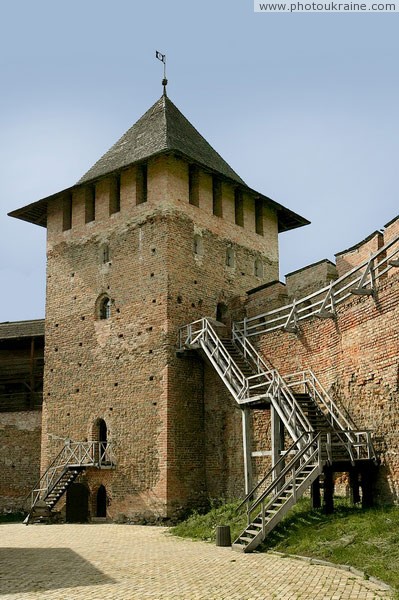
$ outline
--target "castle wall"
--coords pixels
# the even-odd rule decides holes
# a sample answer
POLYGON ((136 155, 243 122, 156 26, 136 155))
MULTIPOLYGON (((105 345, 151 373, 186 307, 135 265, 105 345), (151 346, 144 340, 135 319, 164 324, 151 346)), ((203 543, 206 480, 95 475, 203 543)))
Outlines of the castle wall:
POLYGON ((41 429, 41 411, 24 411, 22 412, 1 412, 0 418, 0 512, 18 512, 24 508, 24 500, 38 480, 40 475, 40 451, 41 429))
MULTIPOLYGON (((336 308, 337 319, 319 319, 312 317, 301 322, 298 335, 281 330, 264 334, 255 339, 262 354, 284 375, 308 369, 314 372, 322 384, 342 406, 346 407, 359 428, 373 430, 375 445, 381 456, 382 464, 379 492, 380 500, 397 499, 399 490, 399 393, 399 271, 393 268, 387 277, 379 279, 376 297, 364 296, 352 296, 336 308)), ((397 233, 397 220, 384 231, 385 243, 392 239, 397 233)), ((370 243, 368 238, 363 246, 356 248, 357 255, 367 259, 370 243)), ((259 310, 258 300, 252 295, 248 301, 248 310, 253 313, 253 302, 259 310)), ((344 253, 341 258, 348 266, 353 258, 353 250, 349 249, 347 257, 344 253)), ((375 245, 377 240, 373 237, 371 241, 375 245)))

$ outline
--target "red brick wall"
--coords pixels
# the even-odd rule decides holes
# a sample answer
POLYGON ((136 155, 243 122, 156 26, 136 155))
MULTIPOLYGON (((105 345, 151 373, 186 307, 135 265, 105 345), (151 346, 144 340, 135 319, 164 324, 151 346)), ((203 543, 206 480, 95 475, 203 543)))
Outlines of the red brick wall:
POLYGON ((105 484, 109 500, 109 516, 113 518, 122 513, 134 520, 140 516, 166 517, 205 501, 207 496, 231 496, 243 491, 241 415, 219 380, 195 355, 180 358, 176 355, 178 327, 205 316, 215 317, 218 302, 227 303, 247 290, 278 277, 277 220, 274 209, 264 209, 264 236, 254 232, 254 198, 245 197, 244 227, 234 224, 234 187, 223 182, 223 219, 211 213, 210 174, 200 174, 199 207, 190 205, 188 199, 188 164, 174 157, 160 157, 148 162, 148 202, 135 206, 135 169, 128 170, 121 176, 121 211, 109 216, 109 184, 105 178, 96 185, 96 219, 86 225, 84 221, 84 189, 73 192, 72 229, 62 232, 62 202, 57 200, 49 207, 45 384, 43 414, 42 465, 43 470, 59 450, 65 437, 80 441, 92 438, 93 423, 101 417, 108 425, 108 439, 114 443, 117 466, 113 471, 86 470, 85 481, 92 492, 105 484), (96 302, 103 293, 112 299, 111 318, 107 320, 96 319, 96 302), (100 252, 105 243, 110 246, 110 262, 102 265, 100 252), (254 274, 255 259, 263 262, 263 278, 254 274), (226 265, 226 248, 234 249, 234 265, 226 265), (194 235, 200 236, 202 244, 201 254, 194 253, 194 235))
POLYGON ((386 499, 388 486, 392 497, 397 498, 399 490, 399 399, 398 395, 399 359, 399 274, 397 269, 392 271, 390 277, 380 281, 376 298, 353 296, 338 307, 336 320, 311 318, 301 322, 299 335, 280 330, 262 335, 257 343, 259 349, 283 375, 310 368, 330 393, 347 407, 359 428, 372 429, 377 447, 381 453, 382 463, 380 493, 386 499))
POLYGON ((23 502, 40 477, 40 450, 41 428, 41 411, 0 413, 0 512, 16 512, 24 509, 23 502))

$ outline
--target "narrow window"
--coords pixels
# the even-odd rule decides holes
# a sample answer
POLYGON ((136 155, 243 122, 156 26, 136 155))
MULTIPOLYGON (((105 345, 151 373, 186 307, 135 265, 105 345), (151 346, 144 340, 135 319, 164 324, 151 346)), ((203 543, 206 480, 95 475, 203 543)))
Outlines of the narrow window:
POLYGON ((189 165, 189 203, 195 206, 199 207, 199 171, 197 166, 193 165, 189 165))
POLYGON ((146 203, 147 199, 147 164, 143 163, 145 164, 138 165, 136 171, 136 204, 146 203))
POLYGON ((90 186, 86 187, 85 194, 85 223, 91 222, 95 220, 95 184, 90 186))
POLYGON ((263 203, 261 199, 255 199, 255 229, 257 234, 262 235, 263 235, 263 203))
POLYGON ((118 174, 111 179, 110 184, 109 210, 109 214, 111 215, 115 213, 120 212, 120 175, 118 174))
POLYGON ((63 200, 63 219, 62 223, 63 231, 70 230, 72 226, 72 194, 67 195, 63 200))
POLYGON ((236 225, 243 227, 244 225, 243 198, 242 190, 239 189, 239 188, 235 188, 235 221, 236 225))
POLYGON ((101 299, 101 301, 99 305, 99 318, 102 320, 109 319, 111 316, 111 301, 109 297, 105 296, 105 297, 101 299))
POLYGON ((213 179, 213 185, 212 189, 213 195, 213 214, 216 216, 221 217, 223 216, 222 211, 222 187, 221 182, 218 178, 214 176, 213 179))
POLYGON ((203 255, 203 240, 201 235, 197 234, 194 237, 193 246, 195 256, 196 255, 203 255))
POLYGON ((104 244, 101 249, 101 255, 102 263, 104 264, 110 262, 110 253, 109 246, 108 244, 104 244))
POLYGON ((254 273, 256 277, 263 278, 263 264, 261 260, 260 259, 256 259, 254 265, 254 273))
POLYGON ((234 267, 235 266, 235 262, 234 251, 232 247, 228 247, 226 251, 226 266, 230 267, 234 267))

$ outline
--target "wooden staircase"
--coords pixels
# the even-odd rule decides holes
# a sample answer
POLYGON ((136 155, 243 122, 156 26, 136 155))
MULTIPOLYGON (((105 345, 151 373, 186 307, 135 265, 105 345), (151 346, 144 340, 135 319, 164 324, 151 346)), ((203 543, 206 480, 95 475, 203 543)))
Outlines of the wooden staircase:
POLYGON ((110 469, 115 467, 115 462, 113 456, 112 443, 106 443, 97 441, 85 442, 74 442, 69 439, 62 449, 37 483, 29 495, 29 510, 24 522, 27 526, 34 519, 35 515, 35 508, 39 501, 41 505, 47 507, 49 516, 56 505, 79 475, 88 467, 92 467, 100 469, 110 469))
POLYGON ((353 465, 360 460, 377 462, 369 431, 358 431, 349 416, 337 406, 311 371, 305 371, 282 377, 277 370, 269 367, 239 328, 233 329, 232 338, 227 338, 222 324, 210 319, 203 318, 180 329, 180 350, 190 349, 199 351, 214 368, 240 407, 256 408, 273 407, 293 441, 290 451, 296 454, 286 466, 286 454, 279 460, 242 502, 247 505, 248 526, 233 544, 234 549, 245 552, 251 552, 278 523, 299 498, 323 472, 324 467, 336 464, 353 465), (260 493, 260 485, 266 483, 266 490, 260 493), (268 478, 272 478, 272 483, 267 483, 268 478), (221 329, 225 335, 218 334, 221 329), (255 499, 256 493, 261 494, 255 499))
POLYGON ((56 481, 53 486, 43 495, 41 499, 45 501, 49 509, 52 510, 59 500, 67 490, 71 484, 75 481, 79 474, 84 472, 85 467, 73 467, 67 466, 56 481))
POLYGON ((248 525, 233 543, 232 548, 240 552, 252 552, 265 538, 268 533, 275 527, 322 472, 323 467, 320 458, 320 434, 311 434, 304 436, 309 440, 307 444, 301 448, 298 440, 291 446, 290 451, 296 448, 299 452, 284 466, 284 457, 266 474, 264 479, 256 487, 272 476, 273 480, 255 501, 251 500, 256 488, 245 498, 239 508, 247 504, 247 515, 248 525))

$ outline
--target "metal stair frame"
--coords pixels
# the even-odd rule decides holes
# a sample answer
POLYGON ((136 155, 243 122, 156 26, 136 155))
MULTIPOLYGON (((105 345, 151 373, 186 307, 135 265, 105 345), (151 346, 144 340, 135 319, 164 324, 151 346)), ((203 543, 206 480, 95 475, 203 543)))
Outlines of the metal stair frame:
MULTIPOLYGON (((369 431, 358 431, 352 419, 341 411, 310 370, 292 374, 283 378, 277 370, 268 366, 248 339, 242 328, 233 326, 232 339, 223 341, 211 324, 211 319, 203 318, 180 329, 180 348, 201 350, 219 375, 237 403, 243 408, 243 429, 244 459, 246 490, 249 490, 251 453, 248 444, 249 435, 247 409, 261 400, 274 408, 276 414, 293 440, 298 452, 287 466, 283 466, 286 460, 287 452, 277 460, 262 482, 272 475, 274 480, 254 503, 248 505, 247 510, 249 525, 240 537, 242 543, 236 541, 233 546, 248 553, 257 546, 322 472, 325 464, 334 464, 334 447, 338 447, 345 452, 343 460, 355 464, 355 460, 364 459, 377 460, 369 431), (319 431, 315 430, 294 394, 298 388, 306 395, 314 406, 326 419, 327 427, 319 431), (245 375, 239 367, 237 353, 253 371, 253 375, 245 375), (271 508, 291 487, 292 491, 275 511, 271 508), (250 516, 259 505, 261 509, 254 522, 250 522, 250 516), (226 345, 233 351, 233 342, 236 361, 231 356, 226 345), (295 465, 304 458, 298 471, 295 465), (312 462, 314 467, 305 471, 312 462), (286 478, 291 469, 292 477, 286 478), (272 492, 274 497, 267 500, 272 492), (323 447, 325 456, 321 455, 323 447), (301 481, 296 485, 298 477, 301 481)), ((272 453, 274 457, 281 451, 272 438, 272 453)), ((260 482, 246 497, 244 502, 248 502, 260 485, 260 482)), ((223 324, 214 321, 217 327, 223 324)))
POLYGON ((30 509, 23 523, 28 524, 33 510, 39 500, 44 500, 50 509, 54 507, 71 483, 76 479, 77 475, 68 484, 55 501, 47 501, 49 497, 67 472, 74 469, 81 471, 88 467, 95 467, 101 469, 107 469, 115 467, 112 442, 105 443, 100 441, 80 442, 75 442, 71 440, 67 440, 64 446, 44 473, 34 487, 26 500, 30 499, 30 509))
POLYGON ((300 390, 304 393, 307 393, 317 408, 319 408, 329 422, 334 433, 341 436, 342 443, 346 448, 353 465, 356 460, 366 459, 373 460, 376 464, 378 460, 372 441, 370 430, 359 430, 348 412, 341 409, 327 392, 315 375, 311 370, 305 370, 284 376, 284 380, 289 388, 294 392, 300 390))
POLYGON ((266 536, 281 520, 303 494, 322 472, 323 466, 321 459, 321 434, 313 432, 306 432, 300 437, 307 441, 306 445, 300 444, 301 440, 297 440, 290 448, 289 453, 296 447, 298 451, 294 457, 284 466, 288 454, 284 456, 269 470, 265 476, 246 497, 237 509, 238 512, 246 503, 247 519, 248 525, 233 543, 233 549, 244 552, 251 552, 264 540, 266 536), (274 479, 259 496, 256 500, 250 500, 262 484, 269 478, 274 479), (253 520, 251 515, 260 506, 260 511, 253 520))

